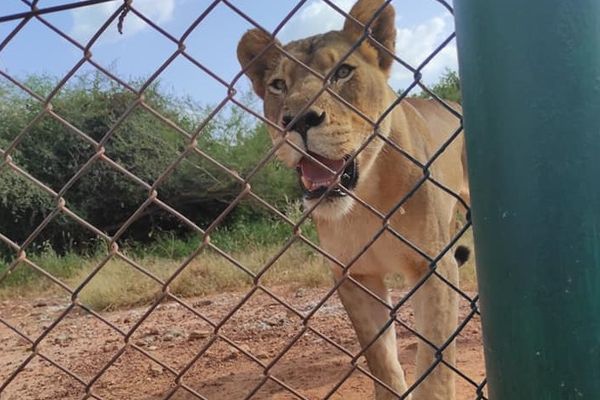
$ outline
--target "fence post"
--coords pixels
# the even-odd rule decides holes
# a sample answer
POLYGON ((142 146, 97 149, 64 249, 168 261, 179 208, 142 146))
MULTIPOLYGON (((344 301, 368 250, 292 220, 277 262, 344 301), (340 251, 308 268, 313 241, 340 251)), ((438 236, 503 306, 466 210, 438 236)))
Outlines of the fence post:
POLYGON ((473 211, 473 217, 483 324, 489 396, 491 400, 537 400, 600 399, 600 2, 596 0, 504 0, 498 1, 454 0, 473 211))

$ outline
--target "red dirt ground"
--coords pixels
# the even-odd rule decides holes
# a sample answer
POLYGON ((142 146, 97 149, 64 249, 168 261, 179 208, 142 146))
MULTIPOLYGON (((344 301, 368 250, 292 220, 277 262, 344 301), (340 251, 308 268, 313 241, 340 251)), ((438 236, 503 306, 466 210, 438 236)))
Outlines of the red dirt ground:
MULTIPOLYGON (((85 383, 90 382, 112 358, 116 361, 93 383, 92 392, 98 399, 157 400, 169 395, 175 385, 173 372, 182 371, 191 363, 182 378, 186 385, 209 400, 242 400, 255 390, 252 399, 308 399, 361 400, 374 398, 372 379, 358 370, 353 371, 342 385, 336 386, 351 371, 351 357, 310 331, 303 332, 300 318, 263 292, 257 291, 248 300, 220 329, 220 333, 254 356, 255 361, 220 338, 211 343, 210 326, 180 304, 173 302, 161 303, 135 331, 130 341, 165 365, 161 367, 130 345, 124 348, 124 341, 121 335, 93 316, 78 308, 73 309, 39 344, 38 352, 75 374, 85 383), (302 336, 280 359, 276 358, 297 335, 302 336), (263 371, 275 358, 277 362, 268 371, 274 378, 265 381, 263 371), (277 379, 304 397, 299 397, 278 384, 277 379), (193 363, 195 357, 206 345, 209 349, 193 363)), ((85 386, 40 356, 35 356, 17 376, 0 393, 0 400, 35 400, 86 399, 85 386)), ((35 301, 6 301, 0 304, 0 317, 30 337, 35 338, 64 312, 68 304, 67 299, 40 299, 35 301)), ((355 354, 359 349, 353 330, 337 297, 333 295, 310 319, 309 326, 355 354)), ((458 351, 458 369, 478 385, 484 379, 484 368, 479 321, 476 316, 466 325, 457 339, 458 351)), ((0 387, 31 354, 29 343, 4 325, 0 325, 0 387)), ((220 321, 238 304, 246 293, 221 294, 185 300, 198 312, 213 321, 220 321)), ((327 294, 327 289, 300 289, 278 288, 273 292, 305 315, 327 294)), ((396 327, 399 338, 399 355, 410 382, 414 380, 414 360, 417 340, 407 329, 396 327)), ((125 332, 131 329, 147 311, 147 307, 100 314, 125 332)), ((464 378, 457 375, 458 400, 477 399, 476 387, 464 378)), ((190 400, 198 398, 180 387, 169 399, 190 400)), ((406 305, 399 314, 401 320, 412 326, 412 310, 406 305)), ((461 306, 461 318, 472 310, 466 300, 461 306)), ((393 298, 398 300, 402 292, 392 291, 393 298)), ((366 363, 361 358, 358 364, 366 370, 366 363)))

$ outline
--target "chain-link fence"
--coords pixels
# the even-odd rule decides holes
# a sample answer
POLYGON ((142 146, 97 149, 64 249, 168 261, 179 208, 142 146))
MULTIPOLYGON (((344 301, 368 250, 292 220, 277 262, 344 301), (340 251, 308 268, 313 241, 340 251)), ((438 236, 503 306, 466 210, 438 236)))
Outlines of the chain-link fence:
MULTIPOLYGON (((183 34, 174 36, 138 9, 135 1, 123 1, 88 42, 80 43, 50 20, 50 15, 117 0, 93 0, 52 5, 37 1, 22 0, 29 10, 0 16, 0 23, 15 23, 0 44, 0 53, 32 21, 37 21, 68 43, 81 57, 59 82, 42 95, 7 71, 0 68, 2 79, 36 102, 40 109, 1 150, 0 174, 18 176, 50 196, 54 204, 34 230, 17 242, 10 232, 0 232, 0 241, 11 250, 10 263, 0 276, 0 284, 22 269, 32 269, 70 298, 69 304, 54 305, 54 314, 35 329, 25 328, 24 318, 1 314, 3 354, 19 343, 19 353, 2 367, 0 398, 155 398, 294 398, 353 399, 373 397, 371 381, 376 384, 378 398, 406 398, 434 393, 433 382, 444 387, 440 394, 459 388, 457 398, 486 399, 484 375, 462 358, 468 347, 481 355, 479 339, 462 339, 454 362, 453 347, 468 330, 478 331, 478 295, 461 291, 455 279, 439 267, 452 257, 458 242, 470 227, 466 199, 434 172, 446 153, 462 139, 462 118, 458 107, 440 98, 421 81, 422 72, 455 37, 450 35, 417 66, 411 65, 379 39, 376 23, 393 2, 362 2, 374 4, 367 19, 346 13, 334 0, 322 2, 344 17, 357 36, 354 44, 336 59, 325 74, 294 48, 285 47, 274 39, 289 20, 308 2, 300 0, 274 30, 266 29, 231 0, 198 2, 199 14, 183 34), (265 42, 232 81, 227 80, 195 58, 186 48, 187 37, 218 7, 224 7, 243 18, 265 42), (173 53, 137 88, 96 60, 93 54, 98 39, 116 23, 121 31, 133 14, 172 44, 173 53), (224 88, 227 94, 193 129, 181 126, 148 98, 149 88, 176 59, 184 58, 224 88), (95 68, 130 94, 125 110, 99 138, 74 123, 53 106, 57 96, 84 65, 95 68), (160 197, 165 183, 190 154, 200 158, 236 183, 236 196, 204 227, 160 197), (235 85, 261 63, 261 58, 274 51, 319 87, 288 115, 267 118, 239 98, 235 85), (106 147, 119 130, 141 109, 174 131, 186 143, 182 151, 149 182, 107 152, 106 147), (150 270, 123 249, 123 236, 150 208, 158 210, 202 238, 198 247, 165 277, 150 270), (257 270, 251 269, 210 238, 241 202, 251 200, 290 229, 292 234, 257 270), (145 192, 141 205, 110 233, 79 215, 68 202, 68 194, 89 171, 101 164, 145 192), (68 220, 108 245, 97 265, 76 285, 71 285, 29 255, 32 244, 59 217, 68 220), (34 127, 48 118, 93 150, 58 189, 21 167, 14 157, 34 127), (241 174, 217 158, 200 141, 217 114, 229 107, 240 110, 263 123, 274 135, 274 146, 254 162, 251 171, 241 174), (335 76, 337 70, 366 47, 388 63, 398 63, 415 77, 392 103, 377 111, 376 119, 335 86, 353 70, 335 76), (285 149, 307 161, 313 181, 325 175, 327 183, 312 191, 311 183, 302 182, 310 202, 298 218, 292 218, 253 189, 254 178, 285 149), (116 260, 159 287, 150 306, 129 315, 101 312, 81 301, 80 294, 116 260), (386 134, 387 119, 419 89, 430 105, 437 102, 437 118, 455 119, 450 130, 437 132, 439 145, 423 159, 386 134), (353 188, 356 164, 363 153, 369 153, 377 142, 384 153, 403 158, 403 165, 412 165, 410 186, 388 208, 372 204, 353 188), (319 207, 328 207, 332 197, 352 201, 352 208, 379 222, 375 228, 363 227, 371 237, 352 249, 351 255, 342 260, 335 245, 319 242, 302 230, 319 207), (252 283, 242 295, 193 301, 174 292, 171 287, 207 250, 228 262, 252 283), (353 150, 344 156, 341 165, 309 151, 305 132, 326 118, 313 110, 325 96, 370 131, 353 150), (289 250, 300 243, 330 263, 337 279, 329 289, 316 289, 310 300, 302 290, 291 297, 263 279, 289 250), (379 291, 357 272, 362 257, 385 240, 420 258, 427 271, 418 275, 407 291, 393 291, 391 301, 386 290, 379 291), (399 216, 413 212, 413 203, 427 187, 467 217, 448 222, 457 227, 444 243, 421 243, 396 222, 399 216), (451 316, 460 302, 459 320, 443 338, 430 338, 407 306, 432 283, 445 286, 444 298, 427 300, 449 303, 440 309, 451 316), (387 316, 371 333, 363 335, 360 347, 347 321, 330 320, 326 315, 340 308, 334 293, 348 287, 363 302, 387 316), (405 388, 385 373, 396 372, 396 362, 382 368, 378 361, 362 361, 389 339, 390 326, 398 330, 401 361, 411 379, 405 388), (87 350, 65 356, 65 350, 75 343, 62 333, 65 327, 78 331, 86 327, 93 337, 109 338, 100 345, 86 339, 87 350), (197 327, 180 341, 175 331, 150 344, 142 338, 159 334, 151 328, 160 321, 197 327), (247 318, 268 319, 271 339, 258 331, 240 333, 247 318), (58 376, 30 395, 31 381, 20 382, 22 376, 58 376), (417 369, 412 365, 417 342, 422 362, 417 369), (320 363, 326 354, 335 354, 334 364, 320 363), (317 355, 304 358, 312 345, 319 348, 317 355), (160 395, 147 390, 149 386, 161 384, 160 395), (185 316, 184 321, 173 318, 175 308, 185 316), (304 130, 304 143, 294 139, 304 130), (328 374, 329 382, 320 382, 321 375, 328 374), (237 364, 241 368, 228 370, 230 364, 237 364), (97 350, 103 357, 91 356, 97 350)), ((17 303, 25 315, 48 305, 20 300, 6 300, 5 309, 17 303)), ((435 0, 451 15, 453 7, 443 0, 435 0)), ((363 322, 359 318, 352 322, 359 332, 363 322)), ((274 87, 260 90, 286 90, 275 83, 274 87)), ((341 227, 339 235, 352 236, 341 227)), ((352 309, 351 300, 345 299, 346 308, 352 309)), ((195 279, 212 279, 201 275, 195 279)))

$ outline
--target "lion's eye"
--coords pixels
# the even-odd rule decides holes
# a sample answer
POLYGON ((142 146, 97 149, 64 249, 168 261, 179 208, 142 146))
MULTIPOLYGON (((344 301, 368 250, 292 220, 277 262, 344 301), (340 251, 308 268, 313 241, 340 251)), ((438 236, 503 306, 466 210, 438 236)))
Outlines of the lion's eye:
POLYGON ((347 64, 342 64, 342 65, 338 67, 333 76, 333 80, 335 81, 347 79, 351 76, 355 68, 355 67, 351 66, 347 64))
POLYGON ((280 94, 286 91, 286 84, 284 80, 282 79, 274 79, 269 85, 269 89, 272 93, 276 94, 280 94))

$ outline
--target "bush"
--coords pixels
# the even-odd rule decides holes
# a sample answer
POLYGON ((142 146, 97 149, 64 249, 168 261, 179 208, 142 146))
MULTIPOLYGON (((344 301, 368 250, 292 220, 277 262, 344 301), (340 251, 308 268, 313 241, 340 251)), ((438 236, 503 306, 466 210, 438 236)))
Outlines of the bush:
MULTIPOLYGON (((81 131, 95 141, 101 141, 110 130, 115 130, 104 145, 106 155, 149 185, 153 184, 170 165, 187 149, 188 141, 186 137, 139 105, 122 121, 123 116, 136 100, 134 95, 98 73, 83 76, 61 89, 52 102, 53 110, 69 123, 64 124, 47 114, 30 127, 11 153, 14 163, 57 193, 97 151, 94 145, 70 128, 69 124, 81 131)), ((133 215, 148 197, 148 190, 104 161, 97 159, 64 194, 68 207, 100 230, 112 235, 133 215)), ((159 198, 202 227, 208 226, 242 191, 242 185, 215 164, 198 154, 189 152, 170 175, 166 176, 158 188, 159 198)), ((271 144, 264 127, 253 123, 239 110, 229 109, 210 122, 198 136, 198 148, 243 177, 248 175, 267 152, 271 144)), ((0 231, 17 243, 22 243, 55 207, 56 199, 6 167, 0 170, 0 231)), ((17 136, 43 110, 38 102, 12 86, 0 83, 0 149, 7 149, 17 136)), ((145 102, 160 114, 188 132, 193 132, 210 111, 191 100, 168 95, 156 83, 145 91, 145 102)), ((32 248, 40 248, 44 242, 61 254, 71 250, 83 250, 95 244, 95 234, 63 215, 53 219, 37 238, 32 248)), ((269 162, 250 182, 254 191, 276 207, 283 207, 287 201, 299 195, 294 174, 275 162, 269 162)), ((150 240, 165 231, 178 237, 190 231, 178 219, 155 206, 151 205, 141 212, 138 219, 124 232, 123 240, 150 240)), ((27 78, 26 83, 35 93, 48 94, 58 81, 43 75, 27 78)), ((267 214, 246 198, 225 223, 231 223, 237 214, 258 218, 267 214)))
MULTIPOLYGON (((461 99, 460 80, 457 72, 447 69, 445 73, 441 77, 438 82, 431 87, 431 91, 441 98, 447 100, 456 102, 461 104, 461 99)), ((426 98, 432 98, 429 94, 425 92, 421 92, 417 97, 426 98)))

